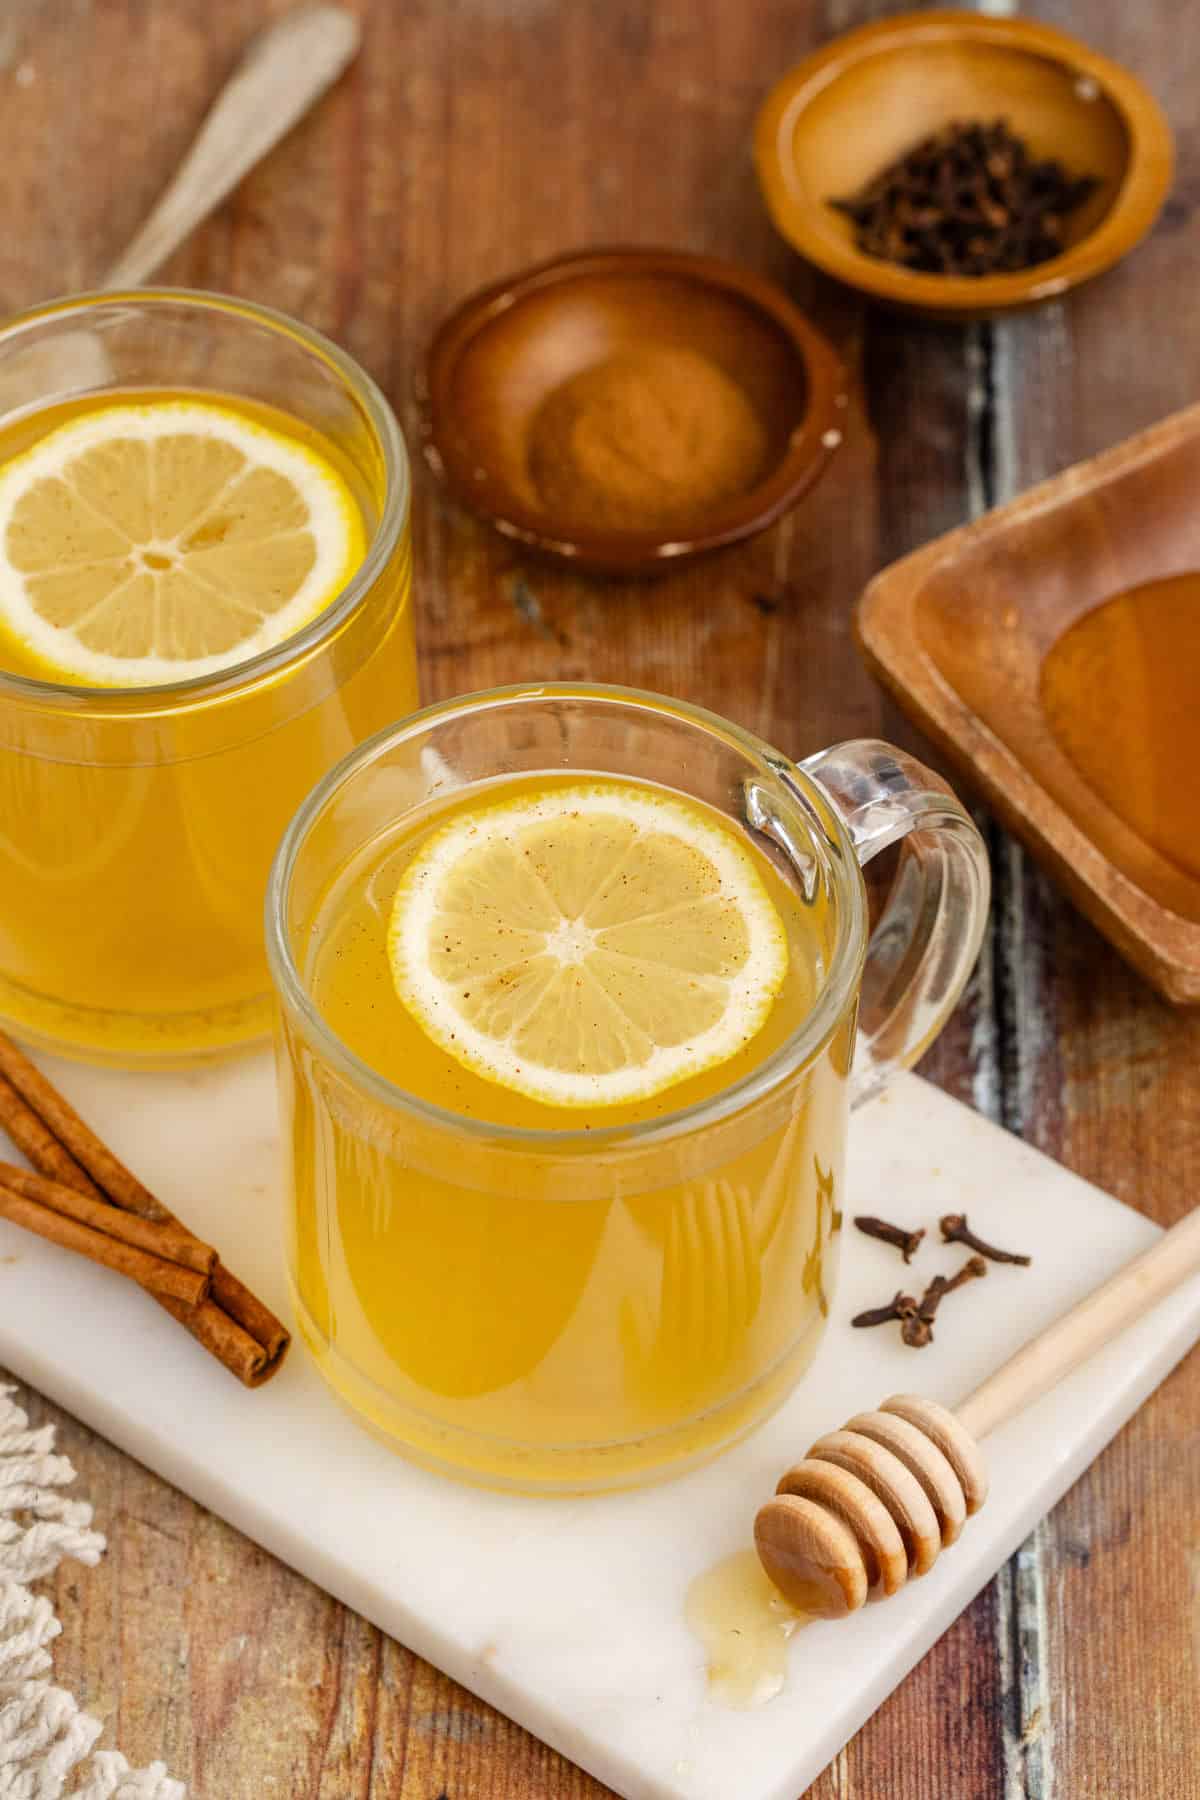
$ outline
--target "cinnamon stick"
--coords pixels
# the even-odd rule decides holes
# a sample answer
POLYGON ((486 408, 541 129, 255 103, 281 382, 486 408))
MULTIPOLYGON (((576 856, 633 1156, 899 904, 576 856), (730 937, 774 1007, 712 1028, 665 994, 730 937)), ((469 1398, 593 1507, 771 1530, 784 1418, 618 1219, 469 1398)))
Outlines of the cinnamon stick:
POLYGON ((127 1214, 103 1199, 98 1200, 37 1173, 0 1161, 0 1187, 121 1243, 205 1276, 204 1297, 218 1257, 216 1251, 179 1226, 157 1226, 135 1214, 127 1214))
POLYGON ((38 1170, 58 1182, 99 1199, 101 1192, 34 1110, 26 1103, 13 1085, 0 1073, 0 1124, 12 1141, 38 1170))
MULTIPOLYGON (((187 1255, 186 1241, 197 1255, 216 1256, 125 1167, 16 1045, 0 1029, 0 1124, 43 1177, 95 1202, 107 1213, 135 1216, 160 1233, 172 1256, 187 1255)), ((290 1335, 283 1323, 217 1260, 208 1262, 200 1302, 150 1288, 155 1300, 246 1386, 258 1387, 278 1370, 290 1346, 290 1335)), ((90 1228, 59 1213, 60 1227, 70 1223, 79 1232, 90 1228)), ((34 1205, 43 1223, 47 1208, 34 1205)), ((9 1190, 12 1202, 25 1198, 9 1190)), ((127 1254, 137 1248, 125 1240, 127 1254)))
MULTIPOLYGON (((0 1030, 0 1073, 32 1110, 74 1162, 85 1171, 113 1203, 144 1218, 164 1223, 172 1216, 85 1123, 72 1106, 4 1032, 0 1030)), ((58 1175, 69 1186, 78 1184, 58 1175)))
POLYGON ((120 1241, 0 1185, 0 1216, 49 1241, 72 1251, 131 1279, 159 1299, 179 1305, 190 1314, 203 1300, 210 1284, 207 1276, 120 1241))
POLYGON ((214 1303, 228 1315, 261 1347, 269 1361, 274 1362, 286 1350, 289 1334, 283 1324, 258 1297, 219 1261, 213 1271, 211 1292, 214 1303))
MULTIPOLYGON (((211 1298, 193 1309, 167 1298, 160 1298, 159 1303, 208 1351, 247 1387, 258 1387, 273 1376, 282 1363, 290 1344, 290 1335, 280 1322, 270 1315, 274 1327, 269 1344, 264 1344, 233 1319, 211 1298)), ((218 1272, 224 1267, 218 1263, 218 1272)))

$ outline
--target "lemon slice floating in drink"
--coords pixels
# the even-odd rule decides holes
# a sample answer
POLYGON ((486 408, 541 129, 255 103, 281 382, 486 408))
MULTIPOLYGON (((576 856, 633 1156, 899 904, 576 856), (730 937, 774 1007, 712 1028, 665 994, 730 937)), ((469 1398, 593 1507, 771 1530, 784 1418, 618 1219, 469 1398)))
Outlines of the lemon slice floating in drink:
POLYGON ((183 400, 102 406, 73 419, 0 468, 0 624, 22 647, 39 674, 92 685, 133 686, 175 682, 220 671, 285 641, 326 607, 352 575, 365 553, 361 514, 341 476, 328 461, 303 443, 215 403, 183 400))
POLYGON ((731 1058, 762 1028, 788 971, 786 930, 747 851, 700 807, 660 791, 617 782, 567 786, 461 813, 421 847, 403 875, 393 905, 389 934, 390 962, 399 997, 432 1039, 482 1077, 552 1105, 580 1108, 646 1099, 731 1058))

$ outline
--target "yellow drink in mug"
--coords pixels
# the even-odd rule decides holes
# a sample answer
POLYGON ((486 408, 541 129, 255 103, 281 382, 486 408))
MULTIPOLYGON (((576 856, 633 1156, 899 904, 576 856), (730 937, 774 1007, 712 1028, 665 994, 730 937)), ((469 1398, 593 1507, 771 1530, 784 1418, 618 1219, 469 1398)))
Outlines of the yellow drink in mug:
POLYGON ((302 1335, 334 1390, 380 1435, 423 1463, 484 1482, 550 1492, 622 1485, 673 1473, 729 1444, 783 1400, 813 1358, 833 1301, 843 1204, 844 1137, 850 1099, 920 1053, 952 1008, 976 954, 986 912, 987 857, 967 814, 921 767, 881 744, 845 745, 798 768, 733 726, 662 697, 616 689, 559 686, 473 696, 419 713, 352 754, 309 797, 279 850, 268 895, 267 946, 279 998, 279 1065, 290 1182, 289 1270, 302 1335), (870 946, 860 860, 907 834, 897 879, 870 946))
POLYGON ((336 759, 415 702, 408 469, 398 427, 375 385, 331 344, 281 316, 221 296, 149 291, 64 302, 29 313, 0 331, 0 1019, 31 1042, 91 1058, 132 1064, 201 1055, 264 1035, 271 1015, 260 911, 271 854, 300 798, 336 759))

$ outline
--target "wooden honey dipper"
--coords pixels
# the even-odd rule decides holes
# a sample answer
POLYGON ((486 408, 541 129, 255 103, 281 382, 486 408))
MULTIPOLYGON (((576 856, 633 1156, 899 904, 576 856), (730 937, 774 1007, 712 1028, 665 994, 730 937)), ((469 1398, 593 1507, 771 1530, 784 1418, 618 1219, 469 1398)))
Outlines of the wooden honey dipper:
POLYGON ((1198 1207, 1141 1254, 1021 1349, 953 1411, 929 1399, 906 1395, 890 1397, 877 1411, 861 1413, 815 1443, 805 1459, 784 1473, 774 1498, 762 1505, 755 1520, 755 1544, 764 1570, 786 1598, 806 1612, 835 1619, 860 1608, 868 1597, 890 1597, 910 1578, 925 1574, 987 1498, 988 1478, 978 1441, 1036 1401, 1200 1267, 1200 1211, 1198 1207))

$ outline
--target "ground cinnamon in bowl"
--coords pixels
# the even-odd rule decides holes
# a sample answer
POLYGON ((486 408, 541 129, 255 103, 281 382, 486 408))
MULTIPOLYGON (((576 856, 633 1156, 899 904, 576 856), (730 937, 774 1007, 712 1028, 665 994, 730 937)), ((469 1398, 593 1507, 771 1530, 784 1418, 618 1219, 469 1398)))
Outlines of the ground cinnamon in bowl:
POLYGON ((743 391, 715 362, 694 350, 651 345, 639 350, 621 351, 573 376, 550 394, 533 417, 529 432, 528 471, 542 507, 567 529, 685 533, 703 522, 705 510, 750 489, 763 473, 768 447, 766 428, 743 391))

